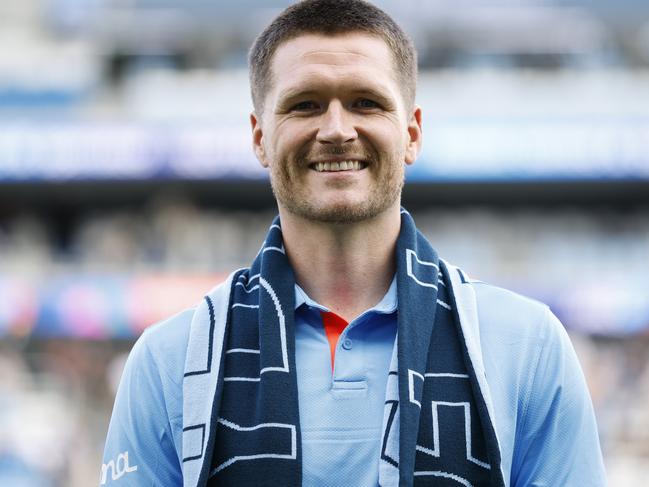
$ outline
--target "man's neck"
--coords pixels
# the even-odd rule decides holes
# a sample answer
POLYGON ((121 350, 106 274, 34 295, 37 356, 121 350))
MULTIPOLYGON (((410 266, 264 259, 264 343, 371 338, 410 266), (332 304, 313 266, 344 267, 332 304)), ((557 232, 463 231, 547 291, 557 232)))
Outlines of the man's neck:
POLYGON ((311 221, 293 214, 280 207, 280 214, 285 249, 295 273, 296 281, 312 299, 325 306, 349 322, 366 310, 376 305, 387 292, 396 268, 395 255, 396 242, 400 228, 400 208, 398 204, 371 220, 350 224, 334 224, 311 221))

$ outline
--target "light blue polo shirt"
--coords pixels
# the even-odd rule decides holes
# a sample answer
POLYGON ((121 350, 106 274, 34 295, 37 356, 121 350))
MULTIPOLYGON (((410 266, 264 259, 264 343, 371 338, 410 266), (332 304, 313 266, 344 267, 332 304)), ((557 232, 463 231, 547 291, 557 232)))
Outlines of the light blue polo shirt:
MULTIPOLYGON (((483 283, 461 283, 455 278, 455 301, 464 314, 463 330, 468 331, 467 348, 474 351, 473 363, 484 364, 486 382, 481 390, 491 398, 493 423, 497 432, 506 486, 517 487, 535 485, 604 487, 606 481, 593 410, 584 378, 566 332, 555 316, 543 305, 505 290, 483 283)), ((344 335, 351 340, 349 351, 338 347, 335 377, 332 381, 330 348, 323 330, 318 307, 298 291, 297 362, 303 453, 303 477, 305 486, 376 486, 383 398, 389 358, 396 326, 396 287, 394 283, 381 303, 350 324, 344 335)), ((200 318, 197 309, 189 309, 147 329, 132 349, 120 384, 107 437, 100 479, 106 487, 174 486, 183 484, 183 458, 184 378, 192 321, 200 318)), ((229 303, 229 284, 212 292, 213 300, 229 303)), ((206 394, 206 411, 211 412, 213 406, 206 394)))
POLYGON ((335 360, 332 377, 331 350, 325 333, 320 311, 330 311, 308 297, 299 286, 295 285, 295 308, 296 362, 303 461, 303 486, 331 487, 345 485, 360 487, 376 487, 378 483, 378 466, 381 444, 381 435, 386 386, 391 356, 397 329, 397 287, 395 278, 381 301, 348 324, 340 335, 335 352, 335 360))

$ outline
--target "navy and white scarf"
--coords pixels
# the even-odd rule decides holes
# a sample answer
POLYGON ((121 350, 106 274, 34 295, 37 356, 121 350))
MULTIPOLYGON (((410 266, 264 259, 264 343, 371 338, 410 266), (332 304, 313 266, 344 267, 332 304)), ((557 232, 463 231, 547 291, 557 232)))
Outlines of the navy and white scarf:
MULTIPOLYGON (((234 273, 225 285, 230 287, 225 293, 221 287, 208 295, 196 311, 190 334, 184 383, 183 473, 185 486, 300 486, 302 482, 302 460, 297 383, 295 369, 294 274, 284 251, 280 222, 278 217, 271 226, 263 246, 251 267, 234 273)), ((471 351, 461 326, 448 268, 416 227, 410 215, 402 209, 401 229, 396 247, 398 308, 398 329, 387 383, 378 477, 380 486, 434 485, 439 486, 504 486, 498 442, 485 399, 483 369, 475 370, 471 351)))

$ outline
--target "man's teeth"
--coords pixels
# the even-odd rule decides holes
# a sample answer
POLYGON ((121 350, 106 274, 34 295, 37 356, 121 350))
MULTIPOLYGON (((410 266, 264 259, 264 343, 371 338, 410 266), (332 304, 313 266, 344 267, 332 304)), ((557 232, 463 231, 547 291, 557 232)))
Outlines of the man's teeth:
POLYGON ((332 172, 352 170, 359 170, 365 166, 359 161, 343 161, 341 162, 321 162, 315 164, 315 170, 319 172, 327 171, 332 172))

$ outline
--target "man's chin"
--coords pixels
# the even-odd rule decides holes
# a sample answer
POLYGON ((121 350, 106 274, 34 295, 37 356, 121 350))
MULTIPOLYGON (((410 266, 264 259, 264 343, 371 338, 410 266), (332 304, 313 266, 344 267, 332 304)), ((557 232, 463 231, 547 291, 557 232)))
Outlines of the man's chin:
POLYGON ((353 202, 343 202, 329 203, 320 205, 308 204, 297 204, 292 200, 288 205, 284 204, 286 209, 297 216, 310 221, 333 224, 349 224, 361 222, 378 216, 381 212, 387 210, 381 205, 373 205, 366 202, 359 203, 353 202))

